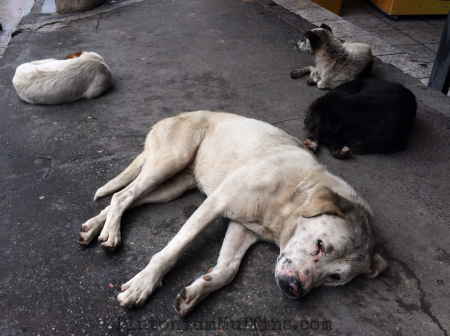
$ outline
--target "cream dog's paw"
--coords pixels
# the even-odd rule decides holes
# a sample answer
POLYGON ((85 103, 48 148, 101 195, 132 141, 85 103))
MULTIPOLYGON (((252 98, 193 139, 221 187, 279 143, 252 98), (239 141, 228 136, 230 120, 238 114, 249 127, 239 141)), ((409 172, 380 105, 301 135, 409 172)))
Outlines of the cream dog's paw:
POLYGON ((208 295, 216 289, 212 288, 215 287, 212 280, 212 275, 207 274, 202 277, 198 279, 188 287, 183 288, 177 296, 174 302, 174 307, 177 312, 182 316, 184 316, 188 313, 200 302, 208 295))
POLYGON ((83 224, 81 229, 79 233, 78 242, 82 245, 88 245, 92 240, 93 239, 98 236, 104 225, 105 221, 97 218, 98 217, 94 217, 83 224))
POLYGON ((111 251, 113 251, 120 245, 121 241, 121 236, 120 229, 111 228, 111 226, 105 225, 99 237, 98 238, 99 241, 102 241, 101 245, 111 251))
POLYGON ((143 305, 147 299, 153 292, 157 286, 162 286, 161 280, 157 279, 150 273, 144 270, 139 273, 129 281, 121 286, 122 292, 118 294, 117 298, 121 305, 131 309, 134 305, 135 306, 139 307, 143 305))

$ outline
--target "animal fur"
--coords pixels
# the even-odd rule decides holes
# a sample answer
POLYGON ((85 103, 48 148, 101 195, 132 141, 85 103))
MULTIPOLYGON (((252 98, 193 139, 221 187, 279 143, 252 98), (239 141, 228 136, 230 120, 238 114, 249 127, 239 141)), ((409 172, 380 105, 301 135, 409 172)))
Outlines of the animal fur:
POLYGON ((406 149, 408 141, 408 133, 415 119, 417 106, 414 94, 399 83, 372 78, 361 78, 343 84, 314 101, 311 105, 304 121, 308 134, 304 142, 306 146, 315 151, 319 143, 327 145, 335 158, 346 159, 350 157, 352 152, 356 154, 379 153, 389 153, 406 149))
POLYGON ((300 77, 307 73, 311 73, 306 84, 310 85, 316 85, 320 89, 332 89, 345 82, 355 79, 360 76, 364 76, 369 74, 373 65, 373 56, 369 45, 361 43, 355 43, 343 42, 338 38, 332 34, 332 29, 328 26, 323 24, 318 28, 305 32, 300 42, 293 45, 296 50, 304 52, 308 54, 314 59, 316 66, 310 66, 295 70, 291 72, 291 78, 295 79, 300 77))
POLYGON ((48 59, 22 64, 16 70, 13 80, 13 84, 20 98, 25 101, 31 104, 55 104, 71 102, 82 98, 91 99, 96 97, 106 92, 109 87, 111 78, 111 72, 101 56, 92 52, 78 52, 68 56, 65 60, 48 59))
POLYGON ((371 215, 370 208, 351 186, 325 169, 299 140, 266 123, 232 114, 197 111, 162 120, 154 125, 146 139, 144 151, 120 175, 96 191, 95 199, 115 192, 110 205, 99 214, 82 225, 79 242, 85 246, 97 236, 104 247, 113 250, 121 243, 120 225, 121 217, 126 209, 146 203, 161 203, 175 199, 189 189, 198 188, 206 194, 207 198, 188 220, 166 247, 152 257, 147 267, 122 286, 122 292, 118 296, 119 303, 125 307, 141 306, 161 283, 164 276, 174 265, 190 244, 217 218, 224 217, 230 220, 217 265, 189 286, 182 288, 175 301, 174 307, 180 315, 185 315, 210 293, 226 285, 233 279, 248 248, 262 239, 279 245, 281 250, 275 269, 275 278, 280 288, 291 298, 299 298, 315 287, 322 285, 330 286, 343 285, 359 274, 375 277, 386 268, 386 262, 374 250, 374 243, 369 222, 371 215))

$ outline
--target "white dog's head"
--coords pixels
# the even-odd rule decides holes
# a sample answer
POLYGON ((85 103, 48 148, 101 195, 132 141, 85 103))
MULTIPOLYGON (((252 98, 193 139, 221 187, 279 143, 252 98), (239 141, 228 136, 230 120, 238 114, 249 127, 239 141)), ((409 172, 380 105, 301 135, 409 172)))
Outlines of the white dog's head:
POLYGON ((374 246, 374 241, 369 223, 371 212, 367 205, 349 200, 326 188, 322 188, 314 193, 307 205, 299 210, 286 232, 282 233, 280 244, 281 252, 276 264, 275 277, 280 288, 291 298, 298 298, 304 295, 313 288, 321 285, 330 286, 344 285, 358 275, 363 274, 371 278, 375 277, 387 267, 386 261, 378 254, 373 252, 374 246))

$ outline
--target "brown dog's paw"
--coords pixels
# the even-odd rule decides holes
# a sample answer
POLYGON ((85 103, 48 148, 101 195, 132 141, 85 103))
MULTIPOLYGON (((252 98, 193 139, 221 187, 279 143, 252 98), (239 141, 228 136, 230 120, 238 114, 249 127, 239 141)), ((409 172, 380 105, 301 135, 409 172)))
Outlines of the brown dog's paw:
POLYGON ((349 147, 345 146, 341 149, 339 149, 332 152, 332 156, 338 159, 343 160, 349 159, 352 155, 352 151, 349 147))
POLYGON ((307 85, 309 86, 313 86, 317 84, 316 83, 312 77, 309 77, 307 81, 307 85))
POLYGON ((300 71, 299 70, 295 70, 290 73, 290 77, 293 79, 297 79, 297 78, 301 77, 300 71))
POLYGON ((293 71, 290 73, 290 77, 293 79, 296 79, 301 77, 307 73, 309 73, 308 69, 303 68, 301 69, 297 69, 293 71))

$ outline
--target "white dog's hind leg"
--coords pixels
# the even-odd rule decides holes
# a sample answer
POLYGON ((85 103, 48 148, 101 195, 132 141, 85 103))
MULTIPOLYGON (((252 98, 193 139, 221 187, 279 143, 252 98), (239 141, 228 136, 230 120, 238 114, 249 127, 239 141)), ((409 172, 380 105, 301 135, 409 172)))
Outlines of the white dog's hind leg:
POLYGON ((202 134, 197 125, 201 120, 180 115, 180 116, 163 120, 154 125, 151 131, 147 137, 144 152, 145 156, 145 162, 135 180, 124 189, 114 194, 111 201, 111 207, 109 211, 102 231, 98 239, 104 241, 101 245, 113 250, 119 245, 121 240, 120 233, 120 222, 123 212, 128 208, 137 200, 149 192, 157 188, 160 184, 186 168, 194 159, 202 139, 202 134))
POLYGON ((114 192, 123 188, 133 181, 138 176, 145 161, 144 152, 137 156, 133 161, 125 170, 112 180, 102 187, 98 189, 94 197, 94 201, 98 199, 114 192))
POLYGON ((207 296, 214 291, 226 285, 232 281, 237 273, 241 262, 245 254, 250 247, 260 239, 251 231, 247 229, 242 225, 236 222, 230 221, 227 231, 220 253, 217 264, 214 268, 210 270, 207 274, 196 280, 189 286, 182 289, 180 293, 175 300, 174 305, 177 312, 182 316, 188 313, 200 302, 207 296))
MULTIPOLYGON (((197 186, 195 179, 191 174, 184 172, 180 172, 160 185, 156 188, 135 201, 130 207, 131 208, 144 204, 151 203, 161 203, 168 202, 181 196, 184 192, 197 186)), ((92 239, 98 236, 104 225, 111 206, 108 206, 97 216, 89 220, 83 225, 79 235, 78 242, 83 245, 88 245, 92 239)))
POLYGON ((215 219, 224 214, 226 208, 226 204, 221 196, 220 198, 213 193, 202 204, 187 221, 174 238, 170 241, 168 245, 158 253, 153 256, 149 264, 143 270, 122 286, 122 291, 117 298, 121 305, 131 308, 135 305, 139 306, 143 305, 146 300, 153 292, 158 285, 160 285, 164 276, 176 263, 179 258, 187 248, 215 219))
POLYGON ((302 69, 297 69, 291 72, 290 75, 292 79, 296 79, 299 78, 304 75, 308 73, 309 73, 313 72, 316 68, 313 66, 307 66, 309 67, 300 68, 302 69))
POLYGON ((98 239, 103 242, 101 245, 112 250, 118 247, 121 241, 120 228, 120 221, 123 213, 127 209, 137 200, 150 191, 157 188, 163 182, 178 172, 186 166, 189 162, 183 162, 181 167, 179 162, 174 161, 167 164, 167 165, 162 162, 151 163, 147 162, 146 166, 142 170, 140 175, 129 185, 123 190, 118 192, 113 195, 109 211, 108 212, 105 224, 98 239))
POLYGON ((101 212, 98 216, 92 218, 83 224, 78 238, 78 242, 83 245, 88 245, 92 239, 98 236, 102 229, 106 220, 108 213, 110 209, 110 205, 103 210, 101 212))
POLYGON ((96 71, 100 72, 95 75, 95 79, 91 82, 87 91, 85 92, 84 97, 87 99, 91 99, 101 95, 102 94, 107 91, 110 85, 111 77, 111 73, 106 69, 99 69, 96 71))

